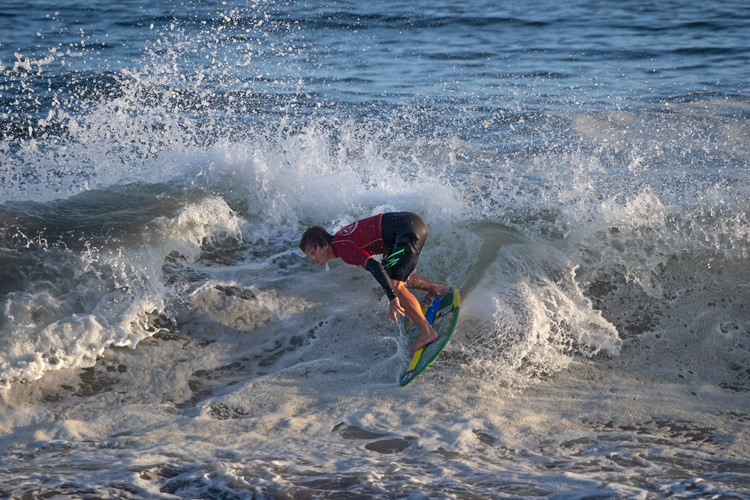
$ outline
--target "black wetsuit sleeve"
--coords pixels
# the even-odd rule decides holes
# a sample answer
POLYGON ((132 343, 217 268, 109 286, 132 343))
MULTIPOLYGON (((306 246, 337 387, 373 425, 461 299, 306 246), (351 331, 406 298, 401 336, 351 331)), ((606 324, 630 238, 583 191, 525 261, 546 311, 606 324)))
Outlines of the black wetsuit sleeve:
POLYGON ((381 285, 390 301, 397 297, 391 285, 390 278, 386 275, 380 262, 373 258, 370 258, 366 263, 365 269, 373 275, 377 282, 381 285))

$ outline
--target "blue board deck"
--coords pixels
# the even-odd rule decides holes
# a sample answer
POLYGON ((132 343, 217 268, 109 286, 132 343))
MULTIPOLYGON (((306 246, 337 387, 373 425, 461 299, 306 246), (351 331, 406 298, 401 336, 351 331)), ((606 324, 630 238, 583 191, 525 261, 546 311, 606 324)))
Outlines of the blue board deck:
MULTIPOLYGON (((449 292, 439 299, 435 299, 425 310, 425 316, 439 335, 438 339, 414 353, 410 358, 399 378, 400 385, 405 386, 419 375, 437 358, 449 341, 456 327, 460 305, 460 293, 455 287, 451 287, 449 292)), ((418 328, 412 324, 407 330, 407 338, 410 344, 415 341, 419 334, 418 328)))

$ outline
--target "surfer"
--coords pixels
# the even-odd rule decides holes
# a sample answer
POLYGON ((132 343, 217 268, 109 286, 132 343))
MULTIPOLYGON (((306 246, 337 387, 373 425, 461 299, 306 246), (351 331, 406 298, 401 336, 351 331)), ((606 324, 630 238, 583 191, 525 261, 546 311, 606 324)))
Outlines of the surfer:
POLYGON ((389 300, 389 313, 392 321, 397 321, 399 315, 409 317, 419 329, 420 335, 410 347, 412 353, 436 340, 439 336, 426 319, 418 301, 407 287, 427 292, 426 300, 430 301, 443 295, 449 291, 449 286, 432 282, 414 273, 417 263, 427 235, 427 226, 419 215, 409 212, 380 214, 354 222, 332 235, 320 226, 312 225, 304 233, 298 246, 313 262, 324 266, 330 259, 340 258, 346 263, 364 268, 372 274, 384 290, 389 300), (371 256, 374 254, 384 254, 382 263, 371 256))

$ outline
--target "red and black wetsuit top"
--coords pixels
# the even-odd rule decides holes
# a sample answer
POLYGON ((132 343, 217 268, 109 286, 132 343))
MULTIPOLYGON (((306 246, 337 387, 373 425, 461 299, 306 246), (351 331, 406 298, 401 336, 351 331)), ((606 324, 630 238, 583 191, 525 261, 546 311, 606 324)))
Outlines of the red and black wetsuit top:
POLYGON ((426 225, 419 215, 408 212, 396 212, 377 215, 357 221, 343 228, 335 234, 331 243, 334 254, 346 263, 364 268, 375 277, 391 300, 396 297, 390 278, 404 283, 416 267, 427 233, 426 225), (386 274, 381 263, 372 257, 373 254, 381 254, 389 257, 387 264, 388 270, 386 274))
POLYGON ((334 254, 349 264, 359 266, 369 271, 382 287, 389 299, 392 300, 397 297, 391 283, 384 271, 380 262, 373 258, 371 254, 387 254, 383 241, 381 224, 382 213, 350 224, 335 234, 331 244, 334 254))
POLYGON ((374 216, 357 221, 343 228, 335 234, 331 244, 335 255, 349 264, 361 267, 366 269, 367 260, 371 258, 373 254, 383 254, 387 253, 383 240, 381 225, 382 213, 374 216))

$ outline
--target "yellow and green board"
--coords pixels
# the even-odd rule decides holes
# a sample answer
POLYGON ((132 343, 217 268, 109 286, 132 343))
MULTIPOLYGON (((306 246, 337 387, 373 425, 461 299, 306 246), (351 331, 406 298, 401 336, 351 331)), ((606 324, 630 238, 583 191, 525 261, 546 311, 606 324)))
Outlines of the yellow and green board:
MULTIPOLYGON (((438 339, 415 352, 411 357, 399 378, 400 385, 405 386, 419 375, 437 358, 449 341, 456 327, 460 305, 460 293, 455 287, 451 287, 449 292, 441 298, 436 299, 424 309, 425 316, 439 335, 438 339)), ((413 323, 407 330, 406 334, 409 344, 413 343, 419 335, 419 330, 413 323)))

